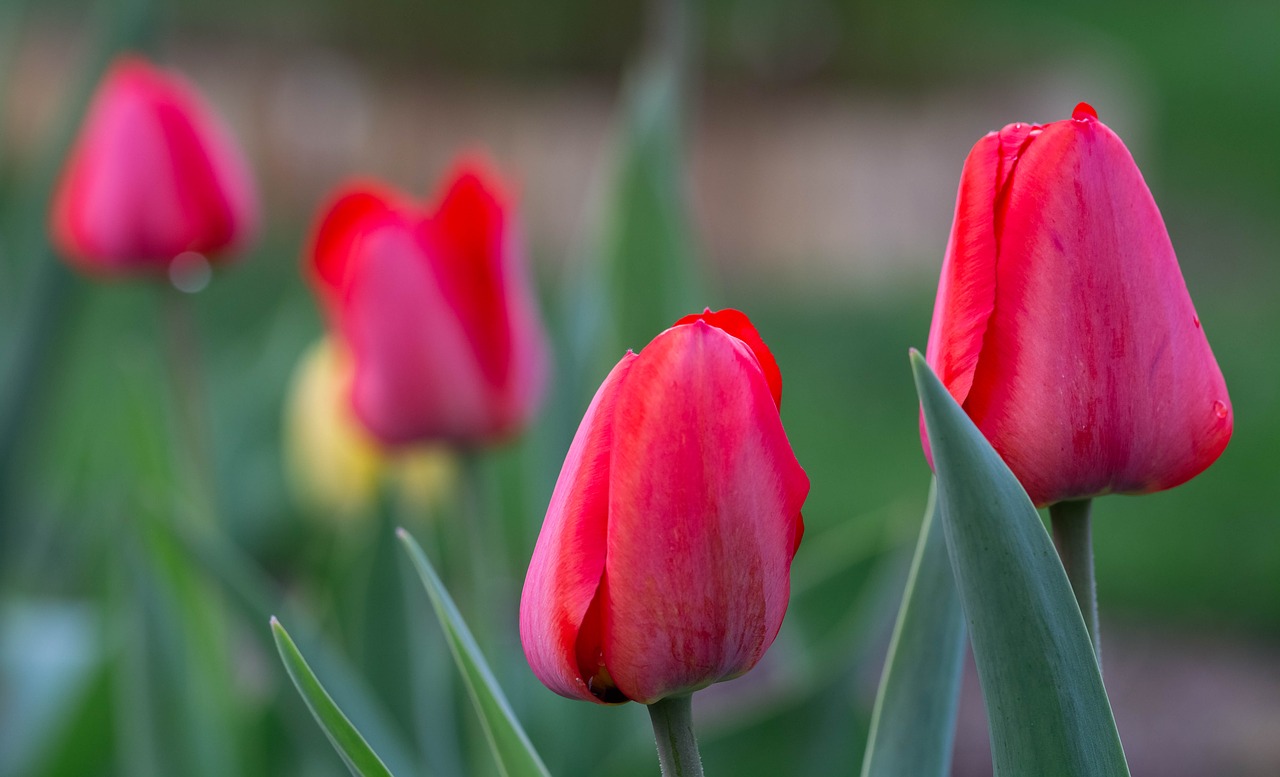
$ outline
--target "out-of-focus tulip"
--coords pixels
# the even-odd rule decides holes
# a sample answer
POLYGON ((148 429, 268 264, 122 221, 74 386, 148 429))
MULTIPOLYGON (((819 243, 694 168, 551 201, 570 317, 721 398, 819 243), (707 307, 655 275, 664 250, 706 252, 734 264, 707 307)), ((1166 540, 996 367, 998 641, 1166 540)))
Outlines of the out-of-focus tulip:
POLYGON ((949 245, 945 255, 928 344, 928 363, 1002 456, 1038 506, 1110 493, 1152 492, 1173 487, 1200 473, 1220 455, 1232 433, 1232 411, 1225 384, 1192 304, 1159 211, 1128 149, 1087 104, 1081 103, 1070 119, 1042 125, 1012 124, 979 140, 965 162, 949 245))
POLYGON ((344 519, 373 511, 383 483, 421 513, 429 515, 449 499, 457 478, 457 464, 451 452, 442 446, 414 447, 392 452, 384 451, 355 418, 348 400, 352 369, 348 359, 329 337, 310 347, 297 366, 287 400, 284 454, 291 484, 301 503, 317 514, 344 519))
POLYGON ((295 371, 286 407, 285 448, 286 463, 295 491, 307 506, 326 514, 349 515, 372 506, 376 494, 382 462, 382 452, 353 416, 344 392, 350 381, 350 368, 330 339, 325 338, 315 344, 304 354, 295 371))
POLYGON ((525 424, 541 399, 546 371, 545 333, 533 302, 525 269, 524 249, 513 206, 497 179, 475 158, 467 158, 456 164, 435 207, 422 206, 383 186, 367 182, 347 186, 323 211, 313 241, 307 270, 334 327, 353 356, 354 373, 350 397, 357 416, 375 437, 388 446, 433 439, 475 443, 509 436, 525 424))
POLYGON ((164 273, 177 256, 193 252, 213 261, 244 244, 256 230, 258 204, 250 169, 225 127, 192 86, 178 73, 157 68, 137 55, 125 55, 115 61, 99 85, 67 162, 53 201, 51 219, 52 238, 58 250, 79 267, 99 274, 164 273))
POLYGON ((790 565, 804 529, 800 512, 810 485, 790 448, 779 417, 781 381, 776 363, 745 315, 733 309, 687 317, 658 336, 639 354, 628 353, 610 373, 589 406, 564 463, 525 579, 520 612, 521 639, 532 670, 551 690, 568 697, 604 703, 637 701, 648 704, 744 674, 757 663, 778 633, 788 601, 790 565))

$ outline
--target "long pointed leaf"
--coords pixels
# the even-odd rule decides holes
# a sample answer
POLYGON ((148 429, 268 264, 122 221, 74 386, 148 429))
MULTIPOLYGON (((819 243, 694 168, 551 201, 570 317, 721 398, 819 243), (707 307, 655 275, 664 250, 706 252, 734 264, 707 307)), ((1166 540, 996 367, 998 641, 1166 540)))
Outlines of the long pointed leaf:
POLYGON ((322 636, 322 631, 304 608, 290 603, 289 598, 250 557, 218 533, 179 530, 179 536, 190 559, 220 583, 245 621, 256 624, 271 617, 271 608, 284 607, 283 615, 293 626, 292 638, 302 645, 311 664, 326 678, 327 687, 340 699, 343 707, 359 724, 367 738, 393 770, 402 774, 422 773, 422 766, 398 731, 384 704, 373 694, 366 681, 331 642, 322 636))
POLYGON ((422 549, 403 528, 397 534, 413 561, 443 628, 450 648, 477 712, 500 772, 509 777, 537 776, 548 777, 546 767, 516 719, 466 624, 422 549))
POLYGON ((273 616, 271 626, 277 646, 288 673, 315 718, 351 772, 358 777, 391 777, 391 773, 372 749, 334 702, 317 678, 282 625, 273 616))
POLYGON ((995 772, 997 776, 1078 777, 1127 777, 1129 771, 1089 637, 1066 575, 1037 512, 1013 474, 918 354, 912 352, 912 365, 936 467, 939 505, 950 558, 968 624, 989 721, 995 772))
POLYGON ((863 777, 945 777, 950 774, 952 748, 965 644, 963 614, 947 553, 934 482, 931 487, 923 523, 887 657, 873 715, 862 772, 863 777))

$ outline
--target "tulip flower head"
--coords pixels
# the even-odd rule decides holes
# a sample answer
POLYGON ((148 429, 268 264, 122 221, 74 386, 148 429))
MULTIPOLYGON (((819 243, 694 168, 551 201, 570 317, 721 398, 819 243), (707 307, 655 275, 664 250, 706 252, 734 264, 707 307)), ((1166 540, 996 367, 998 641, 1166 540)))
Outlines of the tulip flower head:
POLYGON ((810 484, 790 448, 780 420, 781 377, 774 359, 745 315, 733 309, 685 317, 637 354, 629 352, 608 375, 589 406, 565 460, 526 577, 520 609, 520 636, 532 670, 547 687, 563 696, 602 703, 637 701, 648 704, 744 674, 760 660, 779 630, 789 598, 789 568, 804 528, 800 512, 810 484))
POLYGON ((928 363, 1011 468, 1037 506, 1111 493, 1153 492, 1177 486, 1207 468, 1225 448, 1232 431, 1232 410, 1224 382, 1187 291, 1166 228, 1148 187, 1126 147, 1084 102, 1069 119, 1044 125, 1012 124, 979 140, 965 161, 952 230, 943 265, 928 344, 928 363))
POLYGON ((507 437, 525 424, 541 400, 546 371, 545 336, 525 272, 523 250, 513 206, 500 183, 479 159, 465 157, 448 176, 437 205, 426 207, 380 184, 364 182, 347 185, 323 211, 312 242, 307 271, 332 325, 354 361, 351 400, 356 416, 382 445, 395 446, 431 440, 476 443, 507 437))
POLYGON ((217 260, 245 244, 257 228, 257 197, 248 165, 223 124, 182 75, 158 68, 136 55, 124 55, 113 63, 96 91, 79 134, 66 163, 51 208, 51 236, 58 250, 81 269, 98 274, 166 274, 175 258, 217 260))

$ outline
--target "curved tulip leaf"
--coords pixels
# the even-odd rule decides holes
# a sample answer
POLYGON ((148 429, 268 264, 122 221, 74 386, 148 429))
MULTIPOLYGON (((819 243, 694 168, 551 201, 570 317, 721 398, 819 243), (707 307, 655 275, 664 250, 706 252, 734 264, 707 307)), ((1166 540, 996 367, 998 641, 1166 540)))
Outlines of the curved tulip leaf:
POLYGON ((952 567, 967 621, 987 710, 996 776, 1035 775, 1042 777, 1127 777, 1129 771, 1091 642, 1067 578, 1039 516, 1016 478, 915 350, 910 357, 937 472, 939 510, 952 567))
MULTIPOLYGON (((342 701, 342 707, 359 725, 362 733, 393 771, 402 774, 420 773, 423 767, 398 731, 385 705, 376 697, 366 681, 330 640, 324 639, 313 617, 303 608, 290 604, 289 599, 254 560, 226 538, 214 532, 199 532, 178 525, 178 537, 184 546, 186 557, 219 583, 242 618, 255 623, 272 617, 271 609, 281 605, 293 629, 291 638, 301 645, 307 656, 309 665, 326 678, 327 688, 342 701)), ((254 634, 266 639, 265 633, 254 629, 254 634)))
POLYGON ((517 720, 465 622, 421 547, 404 529, 398 529, 397 535, 409 554, 419 574, 444 631, 448 644, 480 720, 500 773, 508 777, 549 777, 545 766, 517 720))
POLYGON ((863 777, 945 777, 949 776, 965 643, 963 615, 937 509, 936 483, 931 486, 927 508, 888 653, 875 706, 862 771, 863 777))
POLYGON ((321 684, 282 625, 273 617, 271 621, 271 628, 280 654, 288 673, 316 720, 351 772, 357 777, 391 777, 391 773, 335 703, 321 684))

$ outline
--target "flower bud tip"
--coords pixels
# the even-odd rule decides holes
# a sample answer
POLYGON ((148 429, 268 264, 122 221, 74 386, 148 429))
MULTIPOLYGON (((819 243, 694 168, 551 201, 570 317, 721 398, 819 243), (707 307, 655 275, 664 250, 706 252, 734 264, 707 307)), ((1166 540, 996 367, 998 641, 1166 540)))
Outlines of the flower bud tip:
POLYGON ((1098 115, 1095 109, 1087 102, 1080 102, 1075 107, 1072 114, 1072 118, 1079 121, 1092 120, 1098 119, 1098 115))

